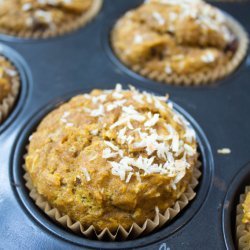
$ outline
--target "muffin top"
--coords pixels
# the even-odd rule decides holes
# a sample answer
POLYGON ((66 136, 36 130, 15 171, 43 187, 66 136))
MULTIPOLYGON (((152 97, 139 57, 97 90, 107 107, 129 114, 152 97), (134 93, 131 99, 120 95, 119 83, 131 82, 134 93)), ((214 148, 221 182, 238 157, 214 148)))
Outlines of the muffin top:
POLYGON ((31 136, 26 159, 26 168, 37 191, 47 199, 51 205, 75 221, 79 221, 86 227, 92 225, 99 231, 107 228, 113 232, 121 224, 126 230, 134 223, 143 224, 146 219, 154 219, 156 209, 163 212, 174 204, 187 188, 190 183, 197 160, 197 146, 194 131, 183 117, 173 110, 171 103, 166 103, 168 97, 158 97, 145 92, 141 93, 132 87, 128 90, 122 90, 121 85, 117 85, 115 90, 93 90, 91 93, 77 96, 50 113, 42 120, 35 133, 31 136))
POLYGON ((151 72, 163 72, 168 75, 174 74, 181 75, 186 75, 204 71, 208 71, 226 63, 233 55, 237 46, 236 37, 230 30, 227 24, 226 19, 220 10, 200 0, 184 0, 180 1, 176 0, 148 0, 136 9, 129 11, 118 21, 113 30, 112 35, 112 39, 113 47, 117 55, 123 62, 129 66, 138 66, 151 72))
POLYGON ((250 223, 250 192, 248 192, 244 201, 242 205, 243 207, 243 215, 244 213, 242 220, 243 223, 250 223))
POLYGON ((12 79, 17 73, 9 61, 7 61, 4 57, 0 56, 0 106, 2 102, 8 95, 9 95, 11 91, 12 79))
POLYGON ((0 29, 3 30, 18 32, 19 31, 25 31, 48 30, 46 29, 54 30, 65 22, 73 20, 80 16, 89 9, 91 5, 93 0, 69 0, 71 1, 63 0, 4 0, 0 2, 0 29))

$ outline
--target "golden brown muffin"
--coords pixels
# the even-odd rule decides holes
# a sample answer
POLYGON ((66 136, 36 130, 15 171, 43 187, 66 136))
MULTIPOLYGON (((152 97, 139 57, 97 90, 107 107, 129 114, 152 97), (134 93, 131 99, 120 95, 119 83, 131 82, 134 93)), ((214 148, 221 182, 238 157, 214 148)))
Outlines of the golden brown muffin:
POLYGON ((115 90, 94 90, 89 94, 80 95, 73 98, 67 103, 54 110, 45 117, 31 137, 25 164, 34 186, 37 190, 49 203, 63 214, 67 214, 73 221, 80 221, 85 228, 93 225, 98 232, 106 228, 113 232, 121 225, 127 230, 135 223, 142 225, 146 219, 154 219, 156 210, 164 213, 166 209, 173 206, 178 199, 186 190, 190 183, 197 160, 197 145, 194 131, 182 116, 173 111, 171 104, 166 104, 167 97, 157 97, 145 92, 140 93, 132 87, 131 90, 123 90, 118 84, 115 90))
MULTIPOLYGON (((137 8, 126 13, 116 24, 112 32, 111 40, 115 52, 121 61, 134 70, 139 72, 151 78, 175 82, 178 77, 184 77, 188 78, 202 73, 209 74, 225 66, 230 62, 238 47, 238 39, 228 26, 227 20, 220 10, 200 0, 191 1, 187 0, 180 1, 176 0, 149 0, 137 8)), ((203 82, 207 79, 201 79, 203 82)))
POLYGON ((3 99, 7 97, 8 93, 9 94, 11 89, 11 85, 9 75, 8 76, 1 65, 0 67, 0 103, 2 103, 3 99))
POLYGON ((18 93, 19 83, 17 79, 18 79, 18 75, 16 70, 12 64, 4 57, 0 55, 0 124, 1 124, 3 120, 7 115, 9 111, 12 107, 16 98, 18 93))
POLYGON ((244 203, 242 204, 243 208, 244 215, 242 221, 244 223, 250 223, 250 192, 248 192, 245 199, 244 203))
POLYGON ((71 30, 71 27, 75 22, 75 26, 92 7, 95 2, 102 2, 99 0, 69 0, 71 1, 63 0, 5 0, 0 2, 0 31, 9 34, 24 36, 27 34, 30 36, 37 33, 41 36, 46 32, 46 34, 57 34, 63 32, 64 28, 67 29, 71 30))
POLYGON ((240 250, 249 250, 250 248, 250 188, 248 185, 245 190, 245 194, 240 195, 240 202, 237 207, 236 227, 236 233, 238 248, 240 250))

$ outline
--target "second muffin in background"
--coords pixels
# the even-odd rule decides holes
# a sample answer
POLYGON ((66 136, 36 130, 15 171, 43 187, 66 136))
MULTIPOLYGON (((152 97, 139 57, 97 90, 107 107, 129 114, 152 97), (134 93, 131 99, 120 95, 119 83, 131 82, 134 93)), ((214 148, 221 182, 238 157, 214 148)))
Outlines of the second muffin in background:
POLYGON ((112 46, 119 59, 129 67, 142 75, 158 81, 165 82, 171 84, 198 85, 214 81, 227 75, 237 68, 247 52, 248 39, 246 34, 240 25, 224 14, 218 9, 200 0, 188 1, 190 0, 148 0, 136 9, 127 12, 116 24, 112 32, 111 37, 112 46))
POLYGON ((102 4, 102 0, 69 0, 71 1, 57 0, 9 0, 5 1, 0 1, 0 32, 9 35, 27 38, 46 38, 64 34, 74 30, 84 25, 97 14, 100 9, 102 4))

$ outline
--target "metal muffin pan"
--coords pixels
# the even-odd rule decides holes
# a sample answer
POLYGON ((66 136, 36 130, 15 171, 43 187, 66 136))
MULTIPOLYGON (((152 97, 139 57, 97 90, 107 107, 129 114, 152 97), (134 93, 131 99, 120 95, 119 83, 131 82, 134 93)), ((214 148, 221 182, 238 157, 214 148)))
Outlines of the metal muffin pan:
MULTIPOLYGON (((113 23, 124 13, 140 4, 142 0, 129 1, 119 0, 114 1, 106 0, 102 9, 98 16, 85 27, 65 36, 43 40, 19 39, 1 35, 0 40, 1 44, 6 44, 4 52, 7 57, 10 50, 19 57, 9 57, 23 74, 22 87, 18 102, 11 115, 3 124, 0 131, 0 219, 1 223, 0 232, 0 248, 7 249, 127 249, 219 249, 234 248, 233 243, 229 241, 224 241, 224 232, 231 234, 228 229, 223 231, 223 222, 222 217, 223 203, 228 187, 232 184, 231 180, 250 159, 248 146, 250 141, 249 125, 250 89, 249 81, 250 75, 250 59, 249 54, 236 72, 212 86, 195 87, 177 87, 159 83, 127 73, 125 69, 113 56, 109 46, 109 33, 113 23), (129 83, 140 89, 159 94, 169 93, 172 101, 177 104, 175 108, 186 116, 197 132, 203 166, 203 172, 197 192, 197 196, 179 216, 163 228, 149 235, 134 240, 121 242, 103 242, 86 239, 71 232, 59 226, 48 218, 32 201, 24 185, 22 164, 28 137, 45 114, 60 102, 67 100, 72 96, 76 94, 87 92, 94 88, 111 89, 118 81, 126 87, 129 83), (230 155, 217 155, 217 148, 228 147, 233 151, 230 155)), ((216 3, 216 5, 236 18, 250 32, 250 15, 248 15, 250 3, 216 3)), ((226 217, 231 221, 235 218, 226 217)))

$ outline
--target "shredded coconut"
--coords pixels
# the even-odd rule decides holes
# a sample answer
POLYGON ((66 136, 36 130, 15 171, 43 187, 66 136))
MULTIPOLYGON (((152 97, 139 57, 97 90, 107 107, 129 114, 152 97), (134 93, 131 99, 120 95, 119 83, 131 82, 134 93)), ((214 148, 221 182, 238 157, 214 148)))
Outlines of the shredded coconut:
POLYGON ((130 172, 127 177, 126 179, 126 183, 128 183, 133 175, 133 174, 134 173, 130 172))
MULTIPOLYGON (((108 129, 108 138, 104 140, 105 147, 102 152, 102 158, 106 160, 110 165, 112 174, 119 177, 124 182, 129 183, 133 175, 135 176, 137 181, 141 183, 141 176, 152 174, 160 174, 169 176, 171 178, 170 185, 172 188, 176 188, 176 184, 185 176, 187 170, 190 166, 187 159, 196 154, 195 135, 194 131, 184 117, 173 110, 173 104, 169 102, 166 106, 168 96, 155 96, 146 92, 141 93, 132 86, 130 86, 130 99, 125 99, 128 90, 123 90, 121 85, 118 84, 114 91, 103 91, 102 94, 93 96, 84 95, 92 104, 95 108, 83 107, 83 111, 94 117, 98 117, 98 122, 102 123, 103 128, 108 129), (114 121, 109 123, 104 115, 109 112, 114 114, 114 121), (169 119, 173 120, 175 124, 165 119, 165 111, 169 115, 169 119), (151 107, 145 113, 144 108, 148 106, 151 107), (181 135, 178 128, 182 128, 183 132, 181 135)), ((67 122, 68 113, 64 113, 61 119, 65 122, 67 122)), ((99 131, 96 129, 89 132, 93 135, 98 135, 99 131)))
POLYGON ((102 156, 104 159, 107 159, 115 157, 119 154, 117 153, 112 153, 111 149, 109 148, 105 148, 107 149, 104 149, 102 156))
POLYGON ((27 11, 31 9, 32 8, 32 4, 30 3, 26 3, 22 5, 22 9, 23 11, 27 11))
POLYGON ((72 123, 66 123, 66 127, 73 127, 75 125, 72 123))
POLYGON ((104 143, 112 149, 116 151, 117 151, 120 149, 112 143, 108 141, 104 141, 104 143))
POLYGON ((164 19, 161 15, 161 14, 157 12, 153 12, 152 14, 155 19, 160 25, 164 25, 165 24, 165 20, 164 19))
POLYGON ((36 10, 34 14, 36 16, 34 17, 41 18, 44 22, 48 23, 52 22, 52 17, 51 13, 46 11, 40 10, 36 10))
POLYGON ((90 175, 87 169, 83 167, 82 170, 85 176, 87 182, 89 182, 91 179, 90 175))
POLYGON ((166 75, 167 74, 169 75, 172 74, 172 69, 170 65, 167 65, 165 68, 166 75))
POLYGON ((201 60, 206 63, 210 63, 214 62, 215 58, 216 57, 212 54, 214 53, 208 52, 207 53, 201 56, 201 60))
POLYGON ((95 129, 90 132, 90 133, 95 136, 97 135, 99 131, 97 130, 99 129, 95 129))
POLYGON ((103 105, 100 105, 98 109, 94 110, 91 111, 90 115, 94 117, 98 117, 99 116, 104 115, 104 109, 103 105))
POLYGON ((141 35, 137 34, 134 36, 134 42, 135 44, 139 44, 143 42, 143 37, 141 35))
POLYGON ((159 114, 154 114, 154 116, 144 123, 144 126, 147 127, 152 127, 158 122, 159 118, 159 114))
POLYGON ((13 77, 17 75, 17 71, 12 69, 6 68, 4 70, 9 76, 13 77))

